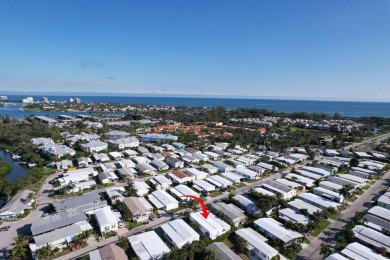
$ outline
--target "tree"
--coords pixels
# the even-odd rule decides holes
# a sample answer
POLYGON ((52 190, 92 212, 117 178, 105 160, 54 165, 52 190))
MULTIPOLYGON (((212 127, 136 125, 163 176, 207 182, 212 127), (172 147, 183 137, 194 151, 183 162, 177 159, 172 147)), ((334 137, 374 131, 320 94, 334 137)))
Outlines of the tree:
POLYGON ((244 239, 240 237, 237 237, 236 240, 236 247, 238 251, 238 252, 243 253, 246 251, 248 244, 248 242, 244 239))
POLYGON ((339 194, 343 196, 344 196, 345 200, 345 202, 343 203, 347 204, 348 202, 348 200, 351 194, 351 192, 353 188, 351 185, 343 185, 343 187, 339 190, 339 194))
POLYGON ((29 236, 19 235, 17 237, 13 238, 15 243, 15 245, 11 252, 12 258, 13 259, 25 259, 27 255, 28 247, 30 238, 29 236))
POLYGON ((350 162, 350 166, 353 167, 357 167, 359 163, 359 161, 356 157, 352 157, 354 158, 351 158, 350 162))
POLYGON ((26 199, 28 200, 26 201, 31 201, 35 198, 35 194, 32 192, 30 193, 29 193, 26 199))
POLYGON ((117 244, 120 247, 125 251, 129 248, 130 244, 129 245, 129 241, 126 237, 120 236, 122 237, 119 237, 117 244))
POLYGON ((385 247, 379 247, 377 250, 377 252, 383 256, 385 256, 387 253, 387 251, 385 247))
POLYGON ((327 245, 326 244, 322 244, 320 250, 320 255, 321 255, 325 258, 331 254, 332 253, 332 249, 327 245))

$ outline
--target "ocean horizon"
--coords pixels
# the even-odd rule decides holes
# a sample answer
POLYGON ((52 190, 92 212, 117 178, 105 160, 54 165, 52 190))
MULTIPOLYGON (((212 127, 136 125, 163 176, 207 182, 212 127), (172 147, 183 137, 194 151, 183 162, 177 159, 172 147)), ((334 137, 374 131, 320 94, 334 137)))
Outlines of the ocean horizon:
MULTIPOLYGON (((65 101, 72 97, 80 97, 82 102, 103 103, 156 105, 188 106, 193 107, 213 107, 222 106, 227 109, 246 108, 255 108, 266 109, 270 111, 284 112, 289 113, 296 112, 319 113, 325 113, 331 115, 338 112, 341 116, 350 117, 368 117, 373 116, 390 118, 390 102, 347 101, 304 100, 270 99, 242 98, 193 97, 145 96, 96 96, 74 95, 70 94, 68 95, 29 95, 34 98, 34 101, 38 101, 44 96, 53 101, 65 101)), ((23 118, 32 114, 35 115, 50 115, 54 113, 46 112, 23 111, 13 106, 7 106, 0 109, 0 115, 4 116, 7 112, 11 117, 18 118, 23 118)), ((13 100, 19 100, 26 97, 27 95, 8 95, 8 99, 13 100)), ((75 112, 73 114, 83 114, 75 112)))

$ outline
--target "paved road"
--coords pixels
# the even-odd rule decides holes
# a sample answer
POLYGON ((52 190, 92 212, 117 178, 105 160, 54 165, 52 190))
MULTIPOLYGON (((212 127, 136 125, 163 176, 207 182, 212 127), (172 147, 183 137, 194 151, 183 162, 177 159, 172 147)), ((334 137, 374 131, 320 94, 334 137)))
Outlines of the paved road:
POLYGON ((345 149, 353 148, 356 149, 365 149, 369 150, 371 149, 373 145, 378 145, 383 141, 389 138, 390 138, 390 133, 386 134, 385 134, 370 138, 366 139, 359 143, 354 143, 350 145, 345 147, 345 149))
POLYGON ((322 259, 319 253, 322 244, 326 244, 332 247, 336 244, 337 239, 340 235, 341 231, 344 226, 355 214, 357 212, 366 210, 371 207, 370 201, 372 201, 374 197, 378 196, 380 191, 389 185, 390 172, 387 172, 384 176, 373 185, 361 196, 344 211, 336 221, 332 223, 307 247, 302 251, 298 257, 298 259, 304 259, 313 260, 322 259))
POLYGON ((30 229, 31 223, 42 216, 47 210, 49 205, 53 200, 53 198, 48 196, 52 186, 49 182, 57 177, 62 173, 60 172, 48 175, 37 196, 37 206, 35 210, 30 213, 27 217, 21 220, 13 222, 7 222, 3 223, 3 226, 10 226, 10 229, 6 232, 1 232, 0 249, 9 249, 12 247, 13 239, 18 234, 30 234, 30 229))

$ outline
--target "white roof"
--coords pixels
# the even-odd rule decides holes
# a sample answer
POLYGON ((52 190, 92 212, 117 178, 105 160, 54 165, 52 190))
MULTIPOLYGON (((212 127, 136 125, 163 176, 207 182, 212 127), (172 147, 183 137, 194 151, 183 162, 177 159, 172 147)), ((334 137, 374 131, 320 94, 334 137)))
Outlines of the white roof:
POLYGON ((185 222, 181 219, 176 219, 168 223, 162 225, 161 227, 165 233, 175 245, 179 246, 179 248, 186 244, 190 243, 195 240, 199 240, 199 234, 194 230, 185 222))
POLYGON ((191 195, 199 197, 199 193, 196 192, 187 186, 185 185, 178 185, 170 189, 170 193, 171 192, 180 198, 183 199, 182 196, 187 195, 191 195))
POLYGON ((332 254, 328 256, 325 260, 347 260, 349 259, 337 253, 333 254, 332 254))
POLYGON ((316 205, 320 205, 323 208, 333 207, 333 208, 337 209, 337 206, 339 206, 339 203, 334 202, 319 196, 312 193, 301 193, 298 197, 303 200, 306 200, 315 203, 316 205))
POLYGON ((390 237, 385 235, 382 233, 367 227, 360 225, 356 225, 353 229, 356 238, 365 242, 366 243, 371 245, 377 248, 381 247, 385 247, 388 252, 390 251, 390 237))
POLYGON ((226 173, 222 173, 221 176, 226 178, 230 180, 232 180, 236 182, 239 182, 243 177, 235 173, 231 172, 224 172, 226 173))
POLYGON ((254 188, 255 191, 261 194, 271 196, 276 196, 276 194, 272 192, 267 190, 260 187, 258 187, 254 188))
POLYGON ((117 222, 116 218, 114 214, 109 206, 108 206, 95 210, 95 216, 98 223, 100 227, 108 226, 112 224, 116 224, 117 222))
POLYGON ((301 209, 307 209, 307 212, 311 215, 316 212, 322 212, 322 210, 321 208, 317 207, 299 199, 296 199, 288 203, 289 206, 296 209, 300 210, 301 209))
POLYGON ((136 254, 140 260, 148 260, 157 258, 170 252, 170 250, 164 243, 160 237, 153 231, 148 231, 150 232, 145 232, 137 235, 131 236, 128 238, 131 246, 136 254))
POLYGON ((230 181, 220 176, 216 175, 212 175, 205 179, 209 181, 210 179, 225 186, 229 186, 234 184, 230 181))
POLYGON ((138 190, 147 190, 145 189, 149 190, 151 188, 146 184, 147 183, 143 181, 135 182, 137 181, 133 182, 134 187, 138 190))
POLYGON ((257 225, 282 241, 286 243, 294 239, 300 238, 303 237, 302 235, 297 232, 284 228, 282 224, 272 218, 261 218, 253 222, 257 225))
POLYGON ((195 176, 204 178, 204 177, 208 176, 208 173, 207 173, 203 171, 201 171, 195 168, 186 168, 185 171, 185 173, 191 176, 195 176))
POLYGON ((297 212, 294 210, 290 208, 279 209, 279 215, 282 214, 289 218, 290 219, 295 221, 299 223, 301 223, 307 225, 309 222, 310 221, 308 217, 302 214, 297 212))
POLYGON ((388 258, 386 258, 376 253, 376 252, 369 248, 359 243, 356 242, 349 244, 345 249, 341 251, 342 254, 352 259, 372 260, 384 260, 388 258))
POLYGON ((161 208, 169 205, 173 203, 176 204, 180 203, 179 202, 164 190, 157 190, 153 192, 152 193, 152 194, 148 196, 149 200, 158 208, 161 208))
POLYGON ((319 195, 324 193, 333 197, 338 198, 342 200, 343 200, 343 195, 340 195, 339 193, 326 189, 322 187, 315 187, 313 190, 314 193, 319 195), (315 192, 316 191, 318 192, 315 192))
POLYGON ((390 210, 383 208, 379 206, 375 206, 368 210, 368 213, 390 221, 390 210))
POLYGON ((211 191, 215 190, 215 186, 203 180, 195 180, 194 179, 193 184, 199 187, 204 190, 211 191))
POLYGON ((337 184, 329 181, 322 181, 319 183, 321 187, 321 185, 322 185, 335 189, 339 190, 342 189, 342 185, 337 184))
POLYGON ((250 246, 257 249, 255 250, 258 251, 265 255, 269 259, 278 254, 278 251, 269 245, 264 241, 264 237, 263 237, 251 228, 244 228, 236 231, 235 234, 247 241, 249 246, 250 246))
POLYGON ((247 169, 243 167, 239 167, 235 169, 235 172, 242 175, 247 176, 251 177, 249 178, 254 178, 258 176, 258 175, 259 174, 254 171, 247 169))
POLYGON ((368 180, 357 176, 356 176, 349 174, 338 174, 337 176, 341 177, 341 178, 355 182, 360 184, 362 183, 366 183, 367 181, 368 180))
POLYGON ((284 177, 291 180, 294 176, 295 177, 297 178, 297 182, 304 183, 307 185, 312 185, 314 182, 314 180, 306 177, 304 177, 300 175, 292 173, 290 173, 288 174, 284 177))
POLYGON ((286 179, 275 179, 274 181, 283 185, 287 186, 288 187, 295 188, 304 187, 300 184, 286 179))
POLYGON ((215 230, 219 230, 221 232, 230 230, 230 225, 221 219, 217 217, 212 213, 210 213, 206 220, 201 214, 201 212, 195 212, 190 215, 191 219, 198 223, 201 226, 208 231, 209 231, 210 234, 214 232, 215 230))
POLYGON ((297 169, 299 170, 296 170, 299 174, 307 177, 314 180, 317 180, 323 177, 321 176, 308 171, 297 169))
POLYGON ((157 183, 163 185, 172 185, 172 181, 167 178, 166 177, 162 175, 159 175, 154 177, 150 180, 154 180, 157 183))

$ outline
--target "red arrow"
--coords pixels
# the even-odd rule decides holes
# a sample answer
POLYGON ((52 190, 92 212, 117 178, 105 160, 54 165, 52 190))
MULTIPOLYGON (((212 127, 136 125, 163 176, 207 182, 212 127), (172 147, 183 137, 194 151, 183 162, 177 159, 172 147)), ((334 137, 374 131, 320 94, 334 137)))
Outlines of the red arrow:
POLYGON ((201 214, 206 220, 207 218, 208 217, 210 212, 207 209, 203 201, 198 197, 191 195, 185 195, 181 197, 186 197, 191 198, 195 200, 200 203, 201 206, 203 211, 201 214))

